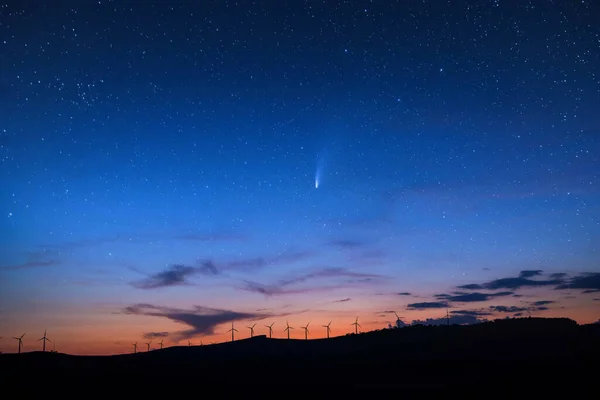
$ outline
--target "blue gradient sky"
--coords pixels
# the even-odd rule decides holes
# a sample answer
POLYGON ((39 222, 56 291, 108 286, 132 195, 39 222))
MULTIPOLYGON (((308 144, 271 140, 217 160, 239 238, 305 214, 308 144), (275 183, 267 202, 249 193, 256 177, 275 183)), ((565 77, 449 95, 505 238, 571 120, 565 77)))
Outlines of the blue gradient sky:
POLYGON ((0 317, 0 351, 14 351, 11 337, 27 332, 24 349, 34 350, 45 328, 62 351, 97 354, 130 351, 130 343, 148 336, 174 343, 225 341, 232 321, 246 337, 245 325, 258 322, 256 333, 266 333, 264 325, 276 321, 274 335, 281 335, 287 319, 301 338, 300 326, 312 321, 311 337, 325 336, 323 325, 333 319, 333 334, 346 334, 358 315, 363 330, 385 327, 400 314, 404 322, 440 323, 447 305, 456 324, 521 315, 566 316, 586 324, 600 318, 599 248, 600 53, 593 18, 600 10, 594 2, 528 5, 511 2, 453 2, 453 6, 394 3, 240 2, 143 6, 128 2, 105 1, 55 6, 9 3, 0 8, 0 176, 1 180, 0 317))

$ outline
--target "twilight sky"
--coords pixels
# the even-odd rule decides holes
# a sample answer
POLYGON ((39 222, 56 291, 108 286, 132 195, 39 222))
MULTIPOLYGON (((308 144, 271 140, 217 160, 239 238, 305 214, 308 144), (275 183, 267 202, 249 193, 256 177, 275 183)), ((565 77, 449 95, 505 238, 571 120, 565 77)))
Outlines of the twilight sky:
POLYGON ((439 323, 448 308, 453 323, 470 323, 509 316, 565 316, 587 324, 600 318, 600 34, 593 16, 600 15, 600 3, 592 1, 533 1, 485 0, 444 2, 402 1, 182 1, 152 5, 128 1, 28 2, 10 1, 0 4, 0 329, 0 351, 17 351, 16 337, 25 332, 24 351, 38 349, 45 328, 59 351, 83 354, 131 352, 133 341, 163 340, 170 345, 228 340, 232 321, 243 338, 255 322, 255 334, 265 334, 273 321, 273 337, 283 337, 286 319, 293 328, 292 337, 304 338, 301 327, 310 321, 310 338, 323 337, 330 320, 333 335, 345 335, 358 315, 362 330, 380 329, 396 321, 395 310, 405 322, 439 323))

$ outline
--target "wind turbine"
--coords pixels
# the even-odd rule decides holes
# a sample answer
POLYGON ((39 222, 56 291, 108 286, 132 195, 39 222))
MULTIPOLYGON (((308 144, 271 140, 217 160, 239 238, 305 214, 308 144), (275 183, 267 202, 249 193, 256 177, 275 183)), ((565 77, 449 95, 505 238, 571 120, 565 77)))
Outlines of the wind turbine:
POLYGON ((256 323, 251 326, 247 326, 247 327, 250 331, 250 337, 252 338, 254 334, 254 328, 256 324, 256 323))
POLYGON ((234 325, 232 321, 232 326, 230 330, 226 331, 229 332, 231 332, 232 338, 232 343, 234 340, 234 332, 238 332, 237 329, 234 328, 234 325))
POLYGON ((304 325, 303 327, 301 328, 305 330, 305 340, 309 339, 308 338, 308 336, 309 332, 308 327, 310 323, 310 320, 305 327, 304 325))
POLYGON ((13 339, 18 340, 18 351, 19 355, 21 353, 21 349, 23 344, 22 342, 22 338, 24 337, 26 333, 25 333, 19 337, 13 337, 13 339))
POLYGON ((400 326, 400 324, 398 323, 402 322, 400 318, 396 312, 394 312, 395 316, 397 317, 396 324, 396 328, 399 328, 400 326))
POLYGON ((189 348, 192 344, 190 340, 188 340, 188 346, 189 348))
POLYGON ((51 340, 47 338, 46 333, 46 329, 44 332, 44 336, 41 338, 37 340, 39 341, 43 341, 43 352, 47 351, 46 350, 46 341, 48 341, 52 342, 51 340))
POLYGON ((149 340, 151 341, 145 343, 147 346, 147 351, 149 352, 150 350, 150 346, 152 342, 152 340, 149 340))
POLYGON ((360 324, 358 322, 358 317, 357 317, 355 322, 350 325, 352 325, 356 326, 355 327, 355 334, 358 334, 358 329, 360 326, 360 324))
POLYGON ((161 339, 160 343, 159 341, 160 349, 163 349, 163 343, 164 339, 161 339))
POLYGON ((324 325, 322 326, 326 328, 327 339, 328 338, 329 340, 330 336, 330 325, 332 321, 331 321, 326 325, 324 325))
POLYGON ((269 338, 272 338, 272 326, 274 325, 274 321, 271 325, 265 325, 265 328, 266 326, 269 330, 269 338))
POLYGON ((286 322, 286 329, 283 330, 286 331, 287 331, 287 339, 290 339, 290 330, 295 328, 289 326, 289 324, 287 320, 286 322))
POLYGON ((137 353, 137 341, 132 344, 134 348, 134 354, 137 353))

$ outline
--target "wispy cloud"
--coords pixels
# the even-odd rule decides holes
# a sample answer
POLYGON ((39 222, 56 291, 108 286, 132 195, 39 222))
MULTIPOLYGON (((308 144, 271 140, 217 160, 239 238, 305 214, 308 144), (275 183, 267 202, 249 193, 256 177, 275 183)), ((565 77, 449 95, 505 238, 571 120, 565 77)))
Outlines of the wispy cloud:
POLYGON ((374 274, 355 272, 344 268, 328 267, 305 273, 298 274, 271 284, 262 284, 250 281, 244 281, 244 286, 240 289, 261 294, 268 296, 305 293, 315 291, 329 290, 344 287, 348 287, 349 285, 374 283, 384 278, 383 276, 374 274), (294 286, 319 279, 335 279, 338 281, 333 285, 329 285, 323 286, 319 285, 310 287, 294 287, 294 286))
POLYGON ((155 289, 174 286, 190 285, 189 279, 195 275, 214 276, 221 275, 228 272, 234 272, 251 271, 273 265, 290 264, 308 257, 312 254, 308 252, 285 252, 269 257, 262 257, 234 260, 218 263, 210 259, 203 259, 198 261, 194 266, 178 264, 170 265, 164 270, 148 276, 147 278, 131 283, 132 286, 139 289, 155 289))
POLYGON ((342 303, 351 301, 351 298, 346 298, 342 299, 333 301, 333 303, 342 303))
POLYGON ((3 271, 12 270, 16 270, 36 268, 40 268, 54 266, 60 263, 56 260, 33 260, 18 264, 0 266, 0 270, 5 270, 3 271))
POLYGON ((360 248, 366 246, 370 244, 370 242, 365 240, 347 239, 339 239, 337 240, 333 240, 326 243, 329 246, 340 249, 347 250, 352 250, 360 248))
POLYGON ((219 309, 197 306, 190 310, 181 309, 158 306, 150 304, 136 304, 122 309, 123 314, 161 317, 179 323, 186 325, 190 328, 173 334, 180 339, 189 339, 199 335, 210 335, 214 333, 215 328, 221 324, 244 320, 262 319, 274 315, 248 312, 238 312, 230 310, 219 309))
POLYGON ((442 298, 448 301, 459 302, 483 302, 498 297, 508 296, 513 294, 513 292, 507 292, 487 293, 475 292, 469 293, 459 292, 455 292, 452 294, 439 294, 434 296, 437 298, 442 298))
POLYGON ((408 292, 398 292, 400 293, 395 293, 399 296, 411 296, 412 294, 408 292))

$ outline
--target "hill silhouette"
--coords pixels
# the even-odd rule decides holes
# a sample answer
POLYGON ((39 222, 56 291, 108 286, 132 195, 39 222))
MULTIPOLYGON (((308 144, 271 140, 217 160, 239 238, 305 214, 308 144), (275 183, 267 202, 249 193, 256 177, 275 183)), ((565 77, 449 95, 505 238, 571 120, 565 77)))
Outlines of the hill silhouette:
POLYGON ((387 329, 326 339, 305 340, 272 339, 262 336, 213 345, 172 347, 140 353, 109 356, 76 356, 58 353, 33 352, 20 354, 4 354, 0 356, 0 370, 5 371, 6 382, 14 382, 44 371, 44 376, 101 376, 103 380, 110 377, 137 376, 168 378, 190 376, 198 377, 205 384, 315 384, 402 385, 407 388, 513 385, 532 381, 560 383, 566 385, 576 382, 579 389, 593 384, 599 370, 600 350, 600 324, 580 325, 569 319, 522 318, 502 320, 467 326, 426 326, 420 325, 397 329, 387 329))

